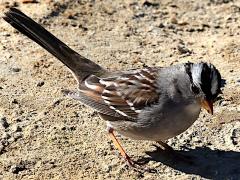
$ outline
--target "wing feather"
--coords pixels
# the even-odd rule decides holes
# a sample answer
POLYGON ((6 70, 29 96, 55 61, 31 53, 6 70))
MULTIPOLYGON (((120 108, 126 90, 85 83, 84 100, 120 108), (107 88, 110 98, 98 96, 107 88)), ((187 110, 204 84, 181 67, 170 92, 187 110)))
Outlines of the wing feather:
POLYGON ((109 77, 100 78, 94 75, 89 76, 85 81, 83 86, 79 87, 79 92, 75 93, 68 93, 69 96, 80 101, 96 110, 100 113, 113 117, 126 119, 133 120, 137 119, 138 115, 142 109, 153 104, 157 102, 159 98, 159 95, 156 91, 156 80, 158 77, 158 73, 159 68, 145 68, 143 69, 124 72, 115 76, 113 74, 109 77))

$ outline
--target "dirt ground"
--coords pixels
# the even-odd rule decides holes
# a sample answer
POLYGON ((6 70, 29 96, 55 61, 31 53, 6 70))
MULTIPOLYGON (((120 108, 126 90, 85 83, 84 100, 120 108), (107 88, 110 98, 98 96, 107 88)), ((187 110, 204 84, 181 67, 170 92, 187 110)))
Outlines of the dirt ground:
POLYGON ((74 100, 67 98, 61 93, 62 89, 76 89, 75 80, 65 66, 58 61, 39 46, 15 30, 1 19, 0 30, 0 158, 0 179, 128 179, 240 179, 240 31, 240 0, 204 0, 198 1, 178 0, 166 0, 156 1, 148 0, 136 1, 132 0, 114 1, 45 0, 34 3, 23 3, 19 1, 12 1, 0 0, 0 12, 5 11, 7 7, 14 6, 25 12, 82 55, 111 70, 126 69, 147 66, 166 66, 190 61, 194 62, 205 61, 213 63, 219 70, 226 82, 222 94, 214 105, 214 116, 202 111, 199 118, 192 127, 182 134, 168 141, 169 145, 173 147, 177 155, 167 153, 154 146, 154 142, 140 141, 135 141, 120 136, 122 144, 129 154, 135 160, 147 162, 144 166, 147 170, 129 168, 119 154, 106 134, 104 121, 100 119, 97 113, 74 100))

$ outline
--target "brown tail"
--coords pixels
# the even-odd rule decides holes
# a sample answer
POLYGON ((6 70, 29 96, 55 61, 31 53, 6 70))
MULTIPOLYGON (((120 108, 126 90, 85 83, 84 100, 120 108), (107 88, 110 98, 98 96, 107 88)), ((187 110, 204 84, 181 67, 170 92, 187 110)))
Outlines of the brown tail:
POLYGON ((57 38, 36 22, 16 8, 10 8, 8 12, 5 13, 3 19, 19 31, 37 43, 45 49, 52 54, 68 67, 74 74, 80 83, 84 79, 91 74, 100 74, 106 71, 97 64, 82 56, 70 48, 64 43, 57 38))

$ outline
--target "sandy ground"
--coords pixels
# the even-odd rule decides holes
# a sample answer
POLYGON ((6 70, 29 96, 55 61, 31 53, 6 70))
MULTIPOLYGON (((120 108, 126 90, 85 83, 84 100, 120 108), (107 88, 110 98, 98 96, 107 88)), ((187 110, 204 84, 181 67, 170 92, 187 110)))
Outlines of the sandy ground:
POLYGON ((223 93, 214 105, 215 114, 212 116, 203 111, 199 118, 190 129, 168 142, 175 150, 178 155, 169 154, 153 146, 154 142, 140 141, 134 141, 120 136, 123 145, 134 160, 146 161, 145 167, 150 171, 136 170, 127 166, 113 146, 105 131, 105 122, 98 117, 97 113, 75 101, 61 95, 61 89, 75 89, 76 85, 73 78, 66 68, 51 55, 27 38, 18 33, 1 19, 0 28, 0 163, 0 179, 233 179, 240 179, 240 41, 240 0, 206 0, 198 1, 178 0, 164 0, 160 2, 148 0, 138 1, 129 0, 121 1, 110 1, 44 0, 40 2, 24 4, 20 2, 0 0, 0 11, 4 11, 6 7, 15 6, 25 12, 82 55, 112 70, 133 68, 147 66, 166 66, 190 61, 194 62, 205 61, 215 64, 226 81, 223 93))

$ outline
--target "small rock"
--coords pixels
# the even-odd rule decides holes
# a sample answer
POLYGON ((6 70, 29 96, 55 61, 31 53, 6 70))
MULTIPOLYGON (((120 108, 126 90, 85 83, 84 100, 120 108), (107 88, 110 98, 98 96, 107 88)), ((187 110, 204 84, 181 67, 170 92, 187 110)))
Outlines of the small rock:
MULTIPOLYGON (((4 56, 8 59, 12 58, 12 55, 9 53, 8 53, 4 56)), ((11 68, 10 70, 12 70, 11 68)))
POLYGON ((186 31, 189 32, 193 32, 197 30, 191 27, 189 28, 187 28, 186 31))
POLYGON ((61 130, 65 131, 67 129, 65 125, 64 127, 61 128, 61 130))
POLYGON ((17 132, 15 133, 14 133, 13 137, 14 135, 14 141, 16 141, 24 136, 22 134, 21 132, 17 132))
POLYGON ((13 99, 12 102, 14 104, 18 104, 18 101, 15 99, 13 99))
POLYGON ((238 78, 237 83, 240 84, 240 79, 239 80, 238 78))
POLYGON ((24 4, 34 3, 38 3, 38 1, 36 0, 22 0, 20 1, 24 4))
POLYGON ((76 20, 77 19, 75 15, 76 14, 69 14, 68 13, 67 18, 70 19, 76 20))
POLYGON ((8 140, 4 139, 3 138, 0 142, 0 146, 1 145, 5 147, 9 145, 10 143, 8 140))
MULTIPOLYGON (((11 137, 7 140, 5 141, 9 144, 10 144, 14 142, 15 142, 15 138, 13 137, 11 137)), ((7 146, 7 145, 6 144, 6 146, 7 146)))
POLYGON ((176 29, 176 25, 172 24, 168 24, 166 27, 169 29, 175 30, 176 29))
POLYGON ((191 54, 192 52, 187 48, 183 45, 181 44, 180 43, 177 47, 178 52, 181 54, 191 54))
POLYGON ((59 98, 57 101, 56 99, 53 103, 54 108, 55 107, 59 105, 61 102, 61 100, 59 98))
POLYGON ((221 106, 227 106, 228 104, 228 102, 226 101, 220 101, 219 104, 221 106))
POLYGON ((9 170, 11 173, 16 174, 17 174, 21 171, 26 170, 26 167, 24 165, 20 164, 18 165, 12 165, 9 170))
POLYGON ((158 27, 160 28, 164 28, 166 26, 162 23, 160 23, 158 27))
POLYGON ((105 6, 104 8, 104 12, 109 15, 113 15, 116 11, 116 10, 109 6, 105 6))
POLYGON ((170 18, 170 22, 174 24, 178 24, 178 21, 175 15, 170 18))
POLYGON ((143 6, 150 7, 150 6, 155 7, 159 6, 159 3, 149 0, 148 2, 148 0, 144 0, 142 3, 143 6))
POLYGON ((88 29, 88 28, 80 24, 78 27, 84 31, 87 31, 88 29))
POLYGON ((104 165, 103 167, 103 171, 107 173, 111 171, 112 170, 112 166, 108 165, 104 165))
POLYGON ((0 119, 0 123, 2 127, 6 129, 7 127, 8 129, 9 125, 7 121, 6 117, 1 117, 0 119))
POLYGON ((12 126, 12 131, 15 132, 21 132, 22 130, 22 128, 18 125, 16 124, 12 126))
POLYGON ((237 145, 240 144, 240 128, 235 129, 233 130, 231 138, 233 145, 237 145))
POLYGON ((4 132, 6 133, 3 133, 2 138, 3 139, 5 140, 10 138, 11 137, 8 133, 4 132))
POLYGON ((1 32, 1 35, 7 37, 11 36, 9 33, 5 32, 1 32))
POLYGON ((75 22, 72 22, 71 25, 73 27, 77 27, 79 25, 75 22))
POLYGON ((0 156, 2 154, 4 150, 4 147, 1 143, 0 145, 0 156))
POLYGON ((180 21, 179 20, 178 25, 183 26, 190 24, 189 23, 185 21, 180 21))
POLYGON ((16 68, 11 68, 11 71, 14 72, 20 72, 22 70, 20 68, 14 67, 16 68))
POLYGON ((138 13, 133 16, 133 19, 137 18, 141 18, 145 16, 146 15, 142 12, 138 13))
POLYGON ((18 123, 21 122, 23 121, 21 120, 23 119, 17 118, 13 121, 18 123))
POLYGON ((75 131, 76 129, 76 127, 75 126, 71 126, 70 129, 71 131, 75 131))
POLYGON ((41 81, 37 83, 37 87, 42 87, 44 85, 44 81, 41 81))

